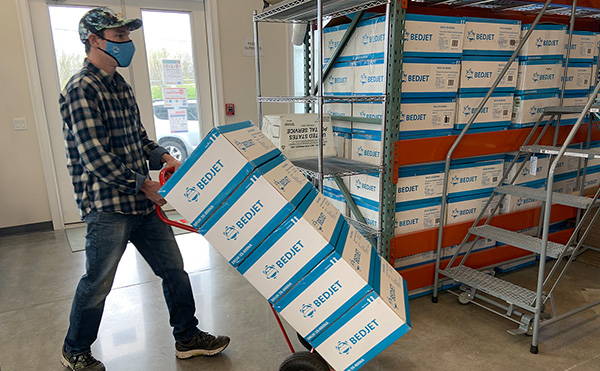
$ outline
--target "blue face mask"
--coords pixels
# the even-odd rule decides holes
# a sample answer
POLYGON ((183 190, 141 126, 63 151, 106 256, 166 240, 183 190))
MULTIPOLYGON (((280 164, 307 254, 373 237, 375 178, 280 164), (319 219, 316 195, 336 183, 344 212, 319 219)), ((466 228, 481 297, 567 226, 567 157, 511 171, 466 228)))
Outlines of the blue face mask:
POLYGON ((132 60, 133 56, 135 52, 135 47, 133 41, 117 42, 106 40, 106 49, 100 49, 113 58, 117 61, 119 67, 128 67, 132 60))

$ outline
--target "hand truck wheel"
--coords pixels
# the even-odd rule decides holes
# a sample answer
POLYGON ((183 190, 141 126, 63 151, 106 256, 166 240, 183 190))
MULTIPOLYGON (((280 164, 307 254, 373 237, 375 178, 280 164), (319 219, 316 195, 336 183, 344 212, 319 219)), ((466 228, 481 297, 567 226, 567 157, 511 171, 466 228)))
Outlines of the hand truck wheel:
POLYGON ((294 353, 287 358, 280 366, 279 371, 330 371, 329 365, 325 361, 322 357, 317 354, 306 351, 294 353))

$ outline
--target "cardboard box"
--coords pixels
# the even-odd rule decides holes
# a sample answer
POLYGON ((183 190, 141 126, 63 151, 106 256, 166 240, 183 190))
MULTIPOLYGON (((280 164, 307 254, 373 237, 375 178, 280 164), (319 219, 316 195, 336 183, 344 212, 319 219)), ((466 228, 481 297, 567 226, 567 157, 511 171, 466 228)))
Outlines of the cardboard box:
POLYGON ((588 167, 586 173, 586 175, 584 181, 584 190, 594 189, 594 188, 599 186, 600 184, 600 166, 594 166, 592 167, 588 167))
POLYGON ((453 97, 457 94, 460 77, 460 59, 445 59, 439 58, 435 59, 427 58, 404 58, 403 66, 402 95, 403 98, 419 98, 442 97, 453 97))
MULTIPOLYGON (((476 191, 487 191, 496 186, 502 176, 504 160, 502 155, 494 155, 456 160, 452 163, 450 172, 449 195, 458 196, 476 191)), ((411 166, 400 167, 398 171, 397 195, 396 199, 398 203, 441 197, 443 185, 443 164, 439 163, 433 164, 422 164, 411 166)), ((362 174, 351 177, 349 189, 352 195, 379 203, 379 174, 362 174)))
POLYGON ((354 83, 353 92, 357 95, 382 95, 385 91, 385 73, 386 68, 384 63, 384 59, 370 59, 368 60, 361 60, 352 62, 354 73, 354 83))
MULTIPOLYGON (((576 94, 583 95, 588 93, 591 85, 592 63, 579 63, 569 62, 569 66, 567 71, 567 75, 565 89, 565 94, 576 94)), ((561 76, 561 87, 562 85, 562 81, 565 76, 561 76)))
MULTIPOLYGON (((506 182, 511 182, 517 173, 517 171, 524 161, 525 164, 519 173, 514 183, 515 184, 521 184, 528 183, 546 178, 549 167, 549 157, 544 155, 533 155, 525 161, 526 155, 521 155, 512 168, 507 177, 506 182)), ((505 171, 507 171, 517 152, 506 154, 505 163, 505 171)))
POLYGON ((207 219, 243 181, 251 172, 271 159, 276 157, 282 153, 264 135, 259 129, 250 122, 245 122, 222 126, 212 129, 191 154, 185 162, 173 175, 158 192, 162 196, 186 219, 192 222, 195 227, 201 226, 207 219))
MULTIPOLYGON (((325 62, 328 63, 339 45, 345 33, 349 27, 349 24, 343 24, 335 26, 323 28, 323 39, 324 45, 323 54, 325 62)), ((346 46, 342 51, 338 60, 348 60, 355 55, 354 44, 348 42, 346 46)))
MULTIPOLYGON (((274 143, 282 152, 285 156, 291 160, 306 158, 317 157, 319 125, 319 114, 306 114, 294 114, 268 115, 264 116, 262 130, 266 137, 274 143)), ((330 157, 338 156, 332 136, 333 131, 330 116, 324 114, 323 119, 323 156, 330 157)))
MULTIPOLYGON (((565 56, 566 35, 567 25, 542 24, 538 24, 531 35, 522 48, 520 53, 520 57, 537 57, 549 59, 561 59, 565 56)), ((522 27, 521 37, 524 37, 527 32, 531 27, 531 24, 523 24, 522 27)))
POLYGON ((315 190, 308 195, 292 215, 285 221, 244 260, 237 268, 240 273, 271 303, 275 303, 294 285, 298 282, 321 261, 335 249, 339 235, 346 222, 337 209, 322 195, 315 190))
POLYGON ((309 192, 314 192, 314 188, 292 163, 281 155, 259 168, 238 187, 225 202, 198 230, 235 268, 244 259, 291 214, 309 192))
POLYGON ((466 17, 464 48, 463 54, 468 55, 501 55, 510 56, 518 46, 520 41, 521 26, 520 21, 515 20, 476 18, 466 17))
MULTIPOLYGON (((586 91, 585 93, 581 94, 565 94, 563 102, 563 106, 586 106, 588 99, 588 95, 586 91)), ((569 114, 561 115, 560 120, 561 125, 574 125, 581 114, 574 113, 576 114, 569 114)), ((589 115, 586 115, 584 121, 585 124, 589 121, 589 115)))
POLYGON ((305 339, 310 342, 371 291, 369 284, 370 269, 372 264, 371 260, 379 258, 369 242, 353 227, 346 225, 342 233, 336 250, 307 275, 273 306, 291 326, 305 339))
MULTIPOLYGON (((503 200, 501 206, 500 213, 504 214, 518 211, 528 209, 539 207, 542 205, 542 202, 535 199, 513 195, 506 195, 503 200)), ((544 180, 538 181, 522 184, 527 187, 539 189, 544 187, 544 180)))
MULTIPOLYGON (((436 258, 436 250, 424 252, 396 259, 393 266, 399 271, 405 270, 407 269, 434 263, 436 258)), ((486 250, 496 246, 496 241, 485 239, 479 239, 471 252, 476 252, 486 250)), ((448 260, 455 254, 459 247, 459 244, 454 246, 446 247, 441 250, 441 260, 448 260)), ((466 247, 460 255, 460 256, 464 256, 466 247)))
MULTIPOLYGON (((588 162, 588 167, 590 167, 600 165, 600 159, 589 159, 588 162)), ((598 150, 600 147, 600 141, 594 141, 590 143, 590 148, 598 150)))
MULTIPOLYGON (((555 174, 561 174, 570 173, 578 169, 579 165, 578 158, 574 157, 567 156, 563 156, 558 162, 555 168, 555 174)), ((550 164, 553 162, 555 158, 554 158, 550 160, 550 164)))
POLYGON ((323 186, 323 194, 333 206, 335 206, 342 215, 348 215, 347 204, 345 199, 340 191, 335 189, 323 186))
POLYGON ((354 90, 355 68, 354 62, 336 62, 334 65, 324 83, 324 91, 326 94, 339 95, 352 95, 354 90))
POLYGON ((380 264, 373 269, 374 274, 373 281, 374 290, 353 307, 311 343, 320 355, 336 370, 357 370, 405 334, 411 329, 406 284, 400 275, 382 258, 376 260, 380 264))
POLYGON ((352 137, 351 154, 350 158, 357 161, 377 165, 381 165, 381 147, 382 149, 381 135, 374 135, 354 133, 353 132, 352 137))
POLYGON ((555 176, 553 191, 561 193, 571 193, 577 190, 577 172, 569 172, 567 173, 563 173, 555 176))
MULTIPOLYGON (((569 57, 570 62, 592 62, 595 56, 597 56, 598 52, 597 33, 588 31, 573 31, 571 45, 571 51, 569 57)), ((568 42, 568 30, 565 45, 565 47, 568 42)))
MULTIPOLYGON (((492 192, 486 192, 484 193, 477 193, 467 194, 459 197, 449 198, 446 216, 446 224, 452 224, 466 222, 473 220, 478 216, 488 200, 492 192)), ((487 216, 498 202, 499 198, 495 198, 490 206, 486 210, 483 216, 487 216)))
MULTIPOLYGON (((460 86, 459 92, 464 93, 484 92, 485 93, 489 90, 509 60, 507 57, 483 56, 463 56, 462 60, 460 86)), ((494 92, 514 92, 517 83, 518 63, 514 61, 511 66, 498 86, 494 92)))
POLYGON ((407 14, 405 19, 404 48, 404 56, 409 57, 433 57, 458 58, 462 55, 465 24, 464 18, 455 17, 437 16, 414 14, 407 14))
MULTIPOLYGON (((400 139, 410 139, 435 136, 449 135, 454 123, 455 118, 456 100, 453 98, 422 98, 420 99, 402 99, 401 105, 400 139)), ((380 103, 355 103, 354 116, 366 118, 382 119, 382 115, 383 105, 380 103)), ((355 133, 361 134, 380 135, 381 129, 381 125, 354 123, 353 128, 355 133)))
POLYGON ((384 58, 384 51, 387 46, 387 43, 385 37, 385 16, 382 16, 360 21, 354 33, 349 40, 350 48, 350 53, 354 56, 351 58, 355 60, 366 59, 380 59, 384 58))
MULTIPOLYGON (((487 102, 471 127, 472 128, 497 127, 510 127, 514 101, 513 93, 501 92, 498 93, 493 93, 487 102)), ((477 108, 487 93, 460 93, 457 103, 457 117, 454 125, 455 129, 461 129, 465 127, 473 115, 475 115, 477 108)))
POLYGON ((561 60, 534 59, 528 60, 520 61, 517 81, 516 94, 520 95, 529 94, 534 94, 553 93, 559 90, 562 86, 561 81, 563 68, 561 60))
MULTIPOLYGON (((511 127, 518 128, 533 126, 540 118, 545 107, 558 106, 560 102, 558 91, 552 93, 521 95, 516 95, 514 99, 514 105, 512 115, 512 120, 511 127)), ((544 119, 541 124, 545 124, 548 119, 544 119)))

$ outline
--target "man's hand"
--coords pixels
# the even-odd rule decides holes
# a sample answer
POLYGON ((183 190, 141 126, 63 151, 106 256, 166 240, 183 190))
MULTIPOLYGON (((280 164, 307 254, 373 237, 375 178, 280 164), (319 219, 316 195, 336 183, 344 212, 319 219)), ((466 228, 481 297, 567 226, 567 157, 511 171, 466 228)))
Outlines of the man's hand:
POLYGON ((140 189, 146 196, 150 200, 157 205, 162 206, 166 204, 166 200, 162 196, 157 193, 161 186, 160 182, 153 181, 147 178, 140 189))
POLYGON ((165 153, 162 157, 162 159, 166 167, 172 167, 176 170, 181 166, 181 162, 179 161, 169 154, 167 154, 165 153))

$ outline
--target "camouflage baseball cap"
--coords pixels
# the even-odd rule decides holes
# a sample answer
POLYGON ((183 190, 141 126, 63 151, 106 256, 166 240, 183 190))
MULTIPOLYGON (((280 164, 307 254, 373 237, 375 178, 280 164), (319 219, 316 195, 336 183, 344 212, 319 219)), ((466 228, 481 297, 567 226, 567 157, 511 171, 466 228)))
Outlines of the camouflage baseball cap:
POLYGON ((142 26, 142 19, 133 19, 125 18, 111 9, 106 7, 98 7, 87 12, 81 19, 79 23, 79 33, 81 41, 85 42, 92 33, 97 34, 105 29, 127 26, 130 31, 136 30, 142 26))

